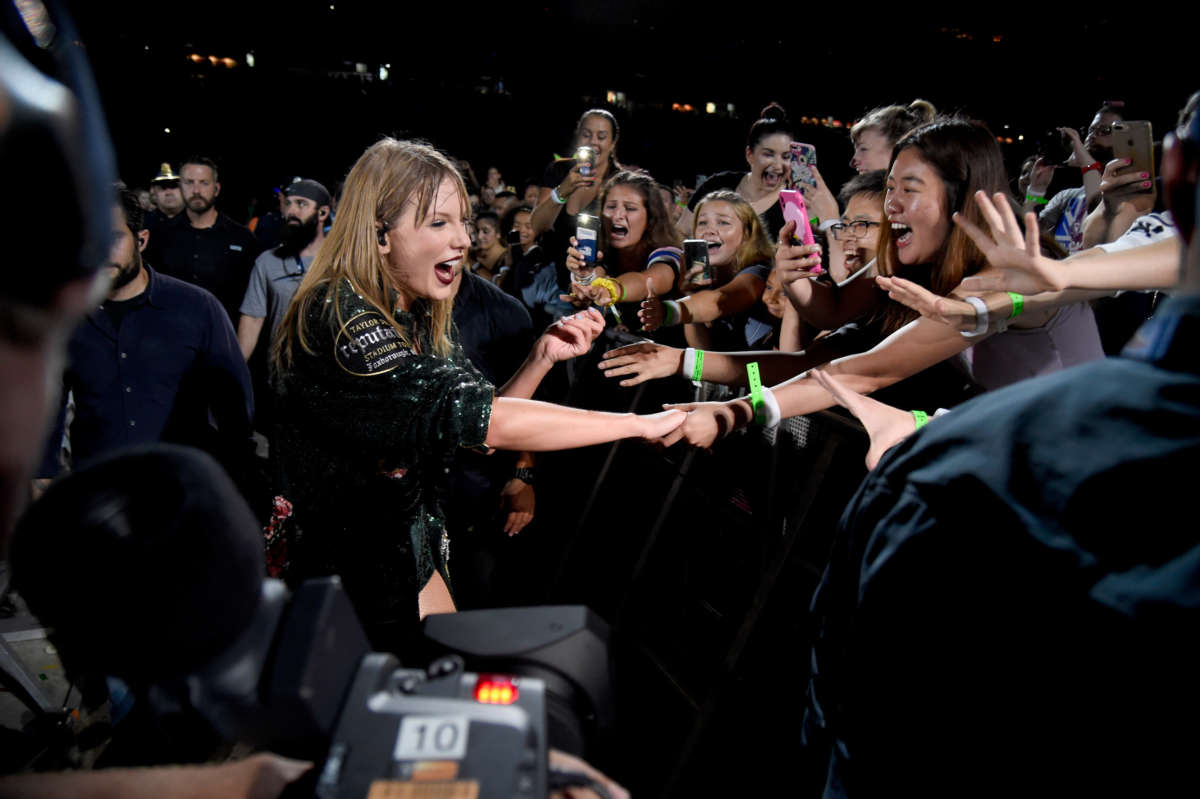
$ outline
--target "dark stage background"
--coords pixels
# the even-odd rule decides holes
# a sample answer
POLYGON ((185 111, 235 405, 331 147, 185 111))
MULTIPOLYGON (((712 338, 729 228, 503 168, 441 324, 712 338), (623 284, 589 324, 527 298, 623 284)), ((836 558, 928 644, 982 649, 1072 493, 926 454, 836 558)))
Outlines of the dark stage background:
POLYGON ((924 97, 944 111, 962 111, 985 120, 998 135, 1014 139, 1005 150, 1014 163, 1032 150, 1032 140, 1054 125, 1086 126, 1101 99, 1128 99, 1132 117, 1151 119, 1160 138, 1194 85, 1195 70, 1183 70, 1185 26, 1065 7, 989 6, 992 14, 911 6, 894 7, 895 18, 871 17, 866 7, 708 4, 630 0, 600 3, 514 3, 214 2, 186 4, 134 0, 115 3, 71 2, 95 68, 118 153, 121 176, 132 185, 146 185, 159 163, 202 151, 222 166, 223 210, 244 220, 249 200, 294 175, 313 176, 333 186, 367 145, 383 134, 421 137, 472 163, 478 173, 496 163, 511 184, 539 175, 554 154, 566 152, 575 117, 586 107, 611 103, 623 126, 619 155, 668 182, 743 166, 744 132, 767 101, 780 101, 796 124, 797 138, 817 145, 826 177, 835 188, 849 173, 850 146, 844 128, 799 122, 804 117, 848 124, 872 106, 924 97))

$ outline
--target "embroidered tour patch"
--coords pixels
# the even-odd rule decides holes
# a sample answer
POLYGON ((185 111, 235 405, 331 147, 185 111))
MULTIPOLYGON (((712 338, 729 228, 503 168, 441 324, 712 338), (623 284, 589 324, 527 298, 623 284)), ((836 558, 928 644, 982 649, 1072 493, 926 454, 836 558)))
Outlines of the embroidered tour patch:
POLYGON ((394 328, 377 311, 366 311, 356 315, 344 323, 334 342, 334 357, 339 366, 351 374, 358 376, 374 376, 388 373, 399 366, 399 361, 411 353, 405 348, 394 328))

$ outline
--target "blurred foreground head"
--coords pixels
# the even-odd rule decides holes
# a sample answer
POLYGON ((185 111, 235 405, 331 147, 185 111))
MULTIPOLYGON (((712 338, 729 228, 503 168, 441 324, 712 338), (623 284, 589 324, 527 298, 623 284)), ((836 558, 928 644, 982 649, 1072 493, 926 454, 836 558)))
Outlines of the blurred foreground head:
POLYGON ((106 260, 115 176, 111 146, 81 43, 65 15, 58 13, 54 1, 15 3, 0 1, 0 186, 0 234, 8 244, 7 268, 0 284, 0 558, 4 555, 12 522, 25 496, 30 466, 40 453, 49 410, 56 402, 64 340, 76 322, 104 294, 99 270, 106 260))

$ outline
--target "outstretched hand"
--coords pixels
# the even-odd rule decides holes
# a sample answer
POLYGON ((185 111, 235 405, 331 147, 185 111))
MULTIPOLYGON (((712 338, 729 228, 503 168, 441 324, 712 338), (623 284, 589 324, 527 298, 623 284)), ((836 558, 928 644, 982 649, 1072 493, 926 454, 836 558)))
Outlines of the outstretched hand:
POLYGON ((1043 156, 1038 156, 1033 165, 1027 190, 1033 194, 1044 196, 1053 179, 1056 166, 1046 161, 1043 156))
POLYGON ((963 301, 937 295, 916 283, 897 277, 876 276, 876 281, 878 286, 888 293, 889 297, 918 312, 923 316, 947 325, 961 332, 973 332, 976 327, 976 316, 974 307, 963 301))
POLYGON ((851 390, 832 375, 820 369, 814 369, 810 373, 818 383, 830 393, 836 402, 849 410, 863 425, 869 436, 870 444, 866 459, 867 468, 872 471, 885 453, 915 431, 915 420, 912 414, 895 408, 851 390))
POLYGON ((641 438, 649 442, 659 443, 665 437, 672 435, 687 419, 687 414, 678 409, 669 409, 657 413, 642 415, 638 417, 642 424, 641 438))
POLYGON ((555 363, 579 356, 589 351, 593 342, 602 332, 605 326, 603 315, 597 310, 590 308, 561 319, 550 325, 535 346, 535 352, 545 360, 555 363))
POLYGON ((637 385, 648 380, 681 374, 684 351, 648 341, 626 346, 606 352, 598 367, 610 378, 631 375, 618 384, 625 387, 637 385))
POLYGON ((990 199, 984 191, 976 192, 975 200, 988 224, 989 234, 958 213, 952 218, 976 244, 994 269, 965 279, 959 289, 972 294, 983 291, 1014 291, 1026 295, 1066 289, 1059 263, 1042 255, 1040 249, 1039 230, 1035 213, 1026 214, 1023 233, 1005 195, 999 192, 990 199))
POLYGON ((655 293, 652 280, 646 279, 647 298, 642 301, 638 316, 642 324, 643 331, 651 332, 663 324, 665 317, 665 310, 662 302, 655 293))
POLYGON ((684 441, 689 445, 707 450, 711 448, 715 441, 725 436, 737 426, 735 415, 728 404, 720 402, 702 402, 698 403, 671 404, 663 407, 676 411, 686 411, 687 415, 682 424, 659 440, 663 446, 670 446, 680 441, 684 441))

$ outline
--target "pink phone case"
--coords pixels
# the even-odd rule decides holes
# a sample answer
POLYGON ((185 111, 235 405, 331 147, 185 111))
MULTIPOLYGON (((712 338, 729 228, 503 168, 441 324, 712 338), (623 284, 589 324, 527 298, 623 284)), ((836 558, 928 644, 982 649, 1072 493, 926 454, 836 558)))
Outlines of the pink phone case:
MULTIPOLYGON (((793 237, 793 241, 798 241, 803 244, 813 244, 814 240, 807 212, 806 204, 802 192, 798 190, 781 190, 779 194, 784 221, 796 221, 796 233, 793 237)), ((818 266, 809 271, 811 275, 818 275, 824 272, 822 267, 818 266)))

